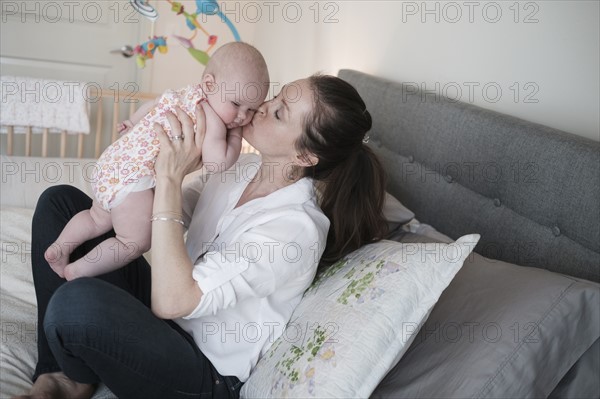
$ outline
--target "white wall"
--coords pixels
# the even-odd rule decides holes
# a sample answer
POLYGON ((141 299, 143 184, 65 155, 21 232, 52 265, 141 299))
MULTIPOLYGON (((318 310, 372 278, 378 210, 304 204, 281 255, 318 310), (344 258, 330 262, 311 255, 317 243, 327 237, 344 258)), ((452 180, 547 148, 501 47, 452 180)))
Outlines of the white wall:
MULTIPOLYGON (((341 68, 352 68, 398 81, 411 82, 426 89, 484 107, 550 126, 600 141, 599 110, 600 35, 599 22, 600 9, 598 1, 414 1, 254 1, 240 2, 228 0, 219 2, 231 19, 239 19, 237 25, 243 39, 257 46, 264 54, 270 69, 271 77, 276 86, 318 71, 335 74, 341 68)), ((171 54, 155 60, 145 75, 151 89, 157 92, 189 82, 203 68, 171 39, 171 54)), ((156 33, 189 32, 168 8, 157 22, 156 33)), ((232 39, 217 17, 206 21, 211 30, 220 30, 222 43, 232 39)))

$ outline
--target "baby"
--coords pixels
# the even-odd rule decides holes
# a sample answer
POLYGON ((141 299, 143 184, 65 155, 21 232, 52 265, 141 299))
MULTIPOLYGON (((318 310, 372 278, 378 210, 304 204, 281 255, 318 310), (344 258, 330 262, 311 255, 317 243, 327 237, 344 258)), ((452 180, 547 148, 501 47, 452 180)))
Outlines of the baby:
MULTIPOLYGON (((149 250, 151 239, 151 219, 155 182, 154 165, 159 149, 159 141, 153 129, 154 122, 160 124, 174 141, 184 138, 171 135, 166 115, 168 111, 175 113, 175 107, 179 107, 190 116, 195 124, 195 106, 204 99, 220 119, 206 125, 221 127, 207 129, 202 149, 203 164, 211 166, 211 170, 225 170, 234 164, 239 155, 242 143, 241 127, 250 122, 255 111, 265 99, 269 86, 268 70, 264 59, 258 50, 246 43, 234 42, 220 47, 211 58, 206 67, 200 84, 189 86, 178 91, 167 91, 156 101, 145 104, 117 129, 124 134, 103 152, 98 161, 98 175, 92 184, 94 199, 91 209, 76 214, 67 224, 56 241, 45 251, 45 257, 52 269, 60 276, 69 280, 85 276, 95 276, 109 272, 125 265, 149 250), (77 246, 88 240, 98 237, 113 229, 117 235, 100 243, 90 254, 69 264, 69 256, 77 246)), ((212 116, 206 112, 207 120, 212 116)))

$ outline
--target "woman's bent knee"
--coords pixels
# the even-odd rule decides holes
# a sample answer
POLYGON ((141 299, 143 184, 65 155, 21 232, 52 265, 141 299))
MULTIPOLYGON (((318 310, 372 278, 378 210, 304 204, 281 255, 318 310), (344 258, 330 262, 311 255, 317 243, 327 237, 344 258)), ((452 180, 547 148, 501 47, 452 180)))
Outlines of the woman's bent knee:
POLYGON ((83 194, 80 190, 73 186, 67 185, 58 185, 47 188, 43 191, 38 200, 38 206, 53 203, 58 198, 62 197, 69 198, 73 196, 73 194, 83 194))
POLYGON ((57 214, 67 213, 65 214, 76 213, 80 210, 87 208, 91 205, 91 199, 83 192, 77 188, 69 185, 58 185, 47 188, 39 197, 34 215, 34 225, 36 218, 47 219, 49 215, 59 213, 57 214))
POLYGON ((82 345, 95 345, 109 339, 124 328, 123 323, 128 325, 142 310, 147 308, 128 292, 105 281, 95 278, 83 277, 65 283, 57 289, 49 302, 43 323, 43 327, 50 345, 54 349, 58 347, 67 347, 71 344, 82 345))
POLYGON ((46 333, 48 341, 51 344, 57 340, 62 341, 65 333, 70 329, 74 331, 86 323, 89 316, 89 312, 86 308, 87 297, 92 293, 95 285, 92 278, 84 278, 63 284, 57 289, 48 304, 44 320, 44 329, 46 333))
POLYGON ((51 322, 55 324, 60 324, 72 322, 78 322, 93 316, 98 303, 102 304, 107 303, 109 298, 105 298, 106 290, 106 286, 110 287, 111 285, 99 279, 83 277, 66 283, 58 288, 50 300, 46 311, 45 322, 51 322))

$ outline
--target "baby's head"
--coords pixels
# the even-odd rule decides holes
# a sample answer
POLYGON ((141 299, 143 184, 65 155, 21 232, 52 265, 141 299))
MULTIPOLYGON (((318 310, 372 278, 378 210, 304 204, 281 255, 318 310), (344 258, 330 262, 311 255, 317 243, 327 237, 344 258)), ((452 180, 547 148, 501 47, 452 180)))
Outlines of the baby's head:
POLYGON ((244 125, 250 122, 257 108, 264 102, 269 88, 269 76, 266 63, 260 52, 251 45, 240 42, 232 42, 220 47, 211 57, 205 69, 202 80, 202 87, 206 94, 210 105, 229 129, 244 125))

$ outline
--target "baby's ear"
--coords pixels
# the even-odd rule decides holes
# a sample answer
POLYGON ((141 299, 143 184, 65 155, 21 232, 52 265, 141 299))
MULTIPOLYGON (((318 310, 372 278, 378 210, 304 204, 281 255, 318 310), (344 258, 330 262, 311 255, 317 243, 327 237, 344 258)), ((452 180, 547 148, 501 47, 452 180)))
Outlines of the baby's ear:
POLYGON ((203 76, 202 80, 203 88, 208 94, 212 94, 218 90, 215 83, 215 79, 213 74, 208 73, 203 76))

